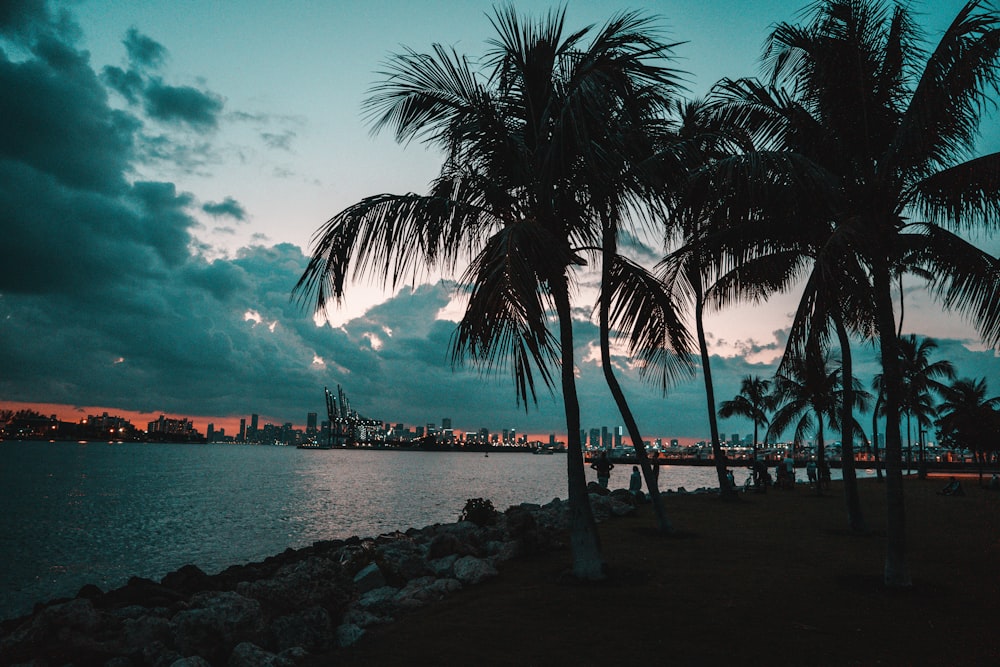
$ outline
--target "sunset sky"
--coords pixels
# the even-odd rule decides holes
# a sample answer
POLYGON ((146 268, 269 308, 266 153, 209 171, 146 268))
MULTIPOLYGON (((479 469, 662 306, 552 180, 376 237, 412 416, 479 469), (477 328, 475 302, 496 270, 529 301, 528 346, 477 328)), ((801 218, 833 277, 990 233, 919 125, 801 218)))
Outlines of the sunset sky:
MULTIPOLYGON (((367 283, 349 288, 346 305, 320 324, 289 297, 306 264, 312 235, 327 218, 369 194, 425 190, 440 165, 440 156, 416 144, 400 147, 389 134, 371 136, 360 105, 386 57, 406 47, 425 52, 437 41, 475 57, 485 52, 493 3, 468 0, 302 2, 185 0, 124 2, 15 0, 0 7, 0 408, 33 405, 70 421, 98 412, 136 416, 137 426, 161 414, 191 418, 202 433, 209 422, 231 429, 253 411, 264 421, 304 423, 307 411, 323 412, 323 386, 343 385, 355 408, 370 417, 417 426, 450 417, 456 428, 546 433, 564 431, 560 397, 542 394, 538 406, 517 407, 507 373, 485 379, 475 369, 451 367, 447 347, 458 311, 450 277, 433 276, 391 294, 367 283)), ((604 22, 619 10, 638 9, 659 16, 667 40, 683 43, 674 50, 692 96, 702 96, 717 78, 757 74, 757 56, 772 23, 796 20, 805 1, 572 1, 566 15, 570 29, 604 22)), ((792 293, 762 307, 721 313, 709 320, 717 398, 731 398, 745 374, 772 376, 796 298, 792 293)), ((672 388, 666 397, 639 380, 627 356, 615 360, 644 434, 654 437, 707 438, 708 431, 701 377, 672 388)), ((907 298, 904 331, 933 336, 963 376, 988 377, 992 394, 1000 393, 1000 360, 958 316, 942 314, 915 286, 907 298)), ((595 296, 584 275, 577 305, 578 373, 585 429, 621 424, 599 373, 596 320, 588 318, 595 296)), ((928 37, 939 34, 962 5, 952 0, 920 3, 928 37)), ((859 345, 857 373, 866 386, 877 369, 873 348, 859 345)), ((983 153, 1000 150, 1000 133, 992 120, 980 146, 983 153)), ((723 432, 750 433, 751 425, 736 419, 722 421, 723 432)), ((520 12, 547 12, 550 3, 518 2, 520 12)), ((995 239, 978 239, 996 255, 1000 246, 995 239)))

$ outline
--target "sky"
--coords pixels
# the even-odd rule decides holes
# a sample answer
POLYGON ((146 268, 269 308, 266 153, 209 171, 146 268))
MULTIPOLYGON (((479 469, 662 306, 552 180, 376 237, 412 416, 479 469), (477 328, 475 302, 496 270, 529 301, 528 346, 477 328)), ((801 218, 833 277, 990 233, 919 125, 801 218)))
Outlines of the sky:
MULTIPOLYGON (((507 374, 485 378, 476 368, 452 366, 447 349, 458 311, 452 276, 423 276, 395 292, 367 283, 349 286, 346 302, 322 323, 289 296, 305 267, 313 235, 325 220, 362 197, 383 192, 423 192, 440 167, 440 155, 418 144, 398 145, 389 132, 373 136, 360 105, 388 57, 406 47, 425 52, 436 42, 479 57, 491 35, 492 2, 375 0, 331 2, 287 1, 73 1, 9 0, 0 4, 0 372, 0 407, 34 407, 69 421, 105 411, 131 417, 138 427, 160 415, 191 418, 202 433, 210 421, 232 433, 241 418, 257 412, 265 422, 305 424, 306 412, 324 412, 323 386, 343 385, 354 407, 366 416, 410 425, 439 424, 447 416, 459 430, 511 428, 536 435, 565 431, 560 396, 541 393, 537 405, 519 406, 507 374)), ((692 96, 701 96, 718 78, 752 75, 770 25, 796 20, 805 0, 687 2, 687 0, 572 2, 567 11, 568 26, 600 25, 619 10, 636 9, 657 16, 692 96)), ((797 297, 788 293, 763 306, 715 314, 708 323, 717 398, 731 398, 744 375, 772 376, 797 297)), ((662 392, 640 379, 628 355, 617 353, 613 362, 646 437, 708 438, 704 392, 700 376, 662 392)), ((961 375, 991 378, 993 392, 1000 392, 1000 359, 984 348, 968 323, 937 308, 914 286, 907 298, 905 330, 934 337, 961 375)), ((584 278, 576 303, 577 374, 585 429, 621 424, 600 372, 592 286, 584 278)), ((929 36, 943 30, 961 2, 916 3, 929 36)), ((857 374, 866 384, 877 370, 874 349, 859 346, 857 374)), ((1000 151, 1000 133, 992 123, 982 140, 982 152, 1000 151)), ((722 420, 723 432, 750 433, 749 422, 722 420)), ((551 3, 519 2, 521 13, 547 12, 551 3)))

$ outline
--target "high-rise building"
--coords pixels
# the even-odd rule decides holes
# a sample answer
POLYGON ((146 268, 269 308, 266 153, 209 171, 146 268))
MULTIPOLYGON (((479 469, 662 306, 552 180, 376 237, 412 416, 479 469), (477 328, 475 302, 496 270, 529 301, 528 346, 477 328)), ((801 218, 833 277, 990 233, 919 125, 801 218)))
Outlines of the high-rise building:
POLYGON ((441 426, 442 430, 448 430, 452 429, 452 422, 451 418, 446 417, 442 419, 441 426))
POLYGON ((602 425, 601 430, 601 447, 608 450, 611 446, 611 438, 607 427, 602 425))
POLYGON ((601 434, 600 429, 595 428, 591 428, 589 434, 589 443, 590 447, 594 448, 598 448, 600 445, 600 440, 601 434))
POLYGON ((616 426, 614 432, 614 447, 619 448, 623 446, 623 426, 616 426))
POLYGON ((307 436, 313 436, 317 434, 317 426, 318 416, 316 412, 308 412, 307 415, 307 427, 306 432, 307 436))
POLYGON ((240 425, 239 434, 238 438, 240 442, 246 442, 246 422, 245 418, 240 418, 240 425))
POLYGON ((214 442, 215 434, 214 423, 209 423, 207 427, 206 434, 206 441, 210 443, 214 442))
POLYGON ((252 414, 250 426, 247 435, 247 440, 251 442, 260 442, 259 433, 259 418, 258 414, 252 414))

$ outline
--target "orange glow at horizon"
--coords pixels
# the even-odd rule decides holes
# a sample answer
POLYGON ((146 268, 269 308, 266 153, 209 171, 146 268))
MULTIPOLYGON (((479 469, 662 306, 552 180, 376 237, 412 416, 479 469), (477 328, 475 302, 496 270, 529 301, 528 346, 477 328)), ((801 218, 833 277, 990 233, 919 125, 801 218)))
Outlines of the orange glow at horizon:
MULTIPOLYGON (((240 416, 210 416, 173 413, 165 411, 156 411, 146 412, 99 406, 76 406, 67 404, 9 401, 0 401, 0 409, 8 409, 14 411, 25 409, 33 410, 46 416, 55 415, 58 420, 68 422, 79 422, 92 415, 99 416, 105 413, 114 417, 121 417, 132 423, 137 429, 145 430, 149 422, 154 421, 163 415, 169 418, 190 420, 199 433, 206 436, 208 424, 213 424, 217 433, 222 428, 228 436, 239 435, 240 419, 245 419, 248 427, 250 422, 250 415, 240 416)), ((529 442, 549 443, 550 434, 554 433, 556 441, 565 444, 567 439, 564 432, 543 432, 527 433, 529 442)), ((660 437, 665 444, 676 438, 682 446, 689 446, 707 438, 672 436, 647 436, 647 441, 652 442, 660 437)), ((261 427, 267 423, 283 424, 287 421, 260 414, 259 419, 261 427)), ((455 432, 474 435, 478 430, 455 428, 455 432)), ((305 429, 305 424, 294 424, 294 428, 305 429)), ((518 432, 518 438, 522 436, 523 432, 518 432)), ((499 432, 491 431, 491 435, 499 432)))

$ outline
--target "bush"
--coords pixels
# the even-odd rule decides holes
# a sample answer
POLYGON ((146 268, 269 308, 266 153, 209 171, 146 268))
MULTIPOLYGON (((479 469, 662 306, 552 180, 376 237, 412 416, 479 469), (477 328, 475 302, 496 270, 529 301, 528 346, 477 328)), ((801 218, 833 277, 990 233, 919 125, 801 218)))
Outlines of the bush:
POLYGON ((498 513, 490 500, 479 498, 468 499, 459 519, 461 521, 470 521, 480 527, 495 523, 498 513))

